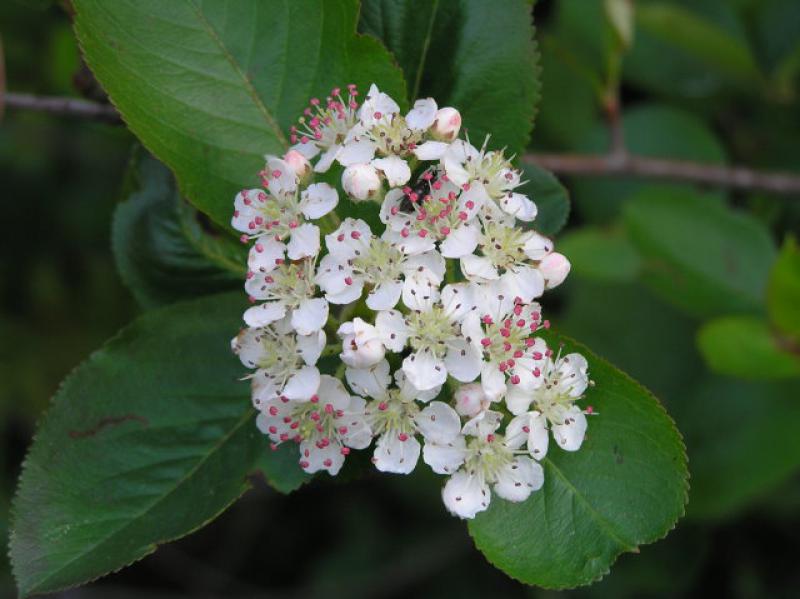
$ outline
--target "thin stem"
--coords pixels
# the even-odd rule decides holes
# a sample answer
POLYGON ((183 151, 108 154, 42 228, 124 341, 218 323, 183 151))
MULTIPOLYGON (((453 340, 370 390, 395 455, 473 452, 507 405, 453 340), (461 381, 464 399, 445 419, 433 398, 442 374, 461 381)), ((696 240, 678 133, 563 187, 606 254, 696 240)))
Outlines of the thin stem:
POLYGON ((2 99, 6 108, 31 110, 66 116, 76 117, 116 124, 122 124, 120 116, 112 105, 72 98, 60 97, 47 97, 18 93, 6 93, 2 99))

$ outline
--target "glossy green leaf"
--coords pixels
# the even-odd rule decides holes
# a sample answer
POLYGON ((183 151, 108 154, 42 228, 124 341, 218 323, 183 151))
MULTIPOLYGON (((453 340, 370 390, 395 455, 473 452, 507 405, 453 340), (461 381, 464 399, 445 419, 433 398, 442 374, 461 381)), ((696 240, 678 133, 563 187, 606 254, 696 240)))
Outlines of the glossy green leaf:
POLYGON ((539 96, 538 61, 530 6, 522 0, 506 0, 501 9, 493 3, 478 0, 363 0, 359 29, 380 38, 397 59, 405 74, 411 100, 421 97, 434 97, 440 106, 450 105, 460 109, 464 127, 474 144, 480 145, 486 134, 492 134, 491 147, 507 147, 510 154, 520 154, 527 144, 539 96))
POLYGON ((312 96, 325 96, 333 86, 356 83, 364 90, 372 81, 402 101, 406 93, 403 78, 387 51, 375 40, 355 34, 358 0, 325 1, 321 0, 189 0, 161 1, 75 0, 75 27, 85 58, 132 131, 152 153, 175 172, 183 195, 220 225, 229 224, 232 200, 239 187, 256 185, 264 153, 282 153, 287 147, 286 132, 312 96))
POLYGON ((552 236, 556 234, 566 225, 570 211, 570 203, 568 191, 551 172, 536 165, 527 163, 522 166, 524 185, 520 187, 521 192, 527 195, 535 202, 538 212, 536 218, 532 224, 533 228, 545 235, 552 236))
POLYGON ((800 342, 800 249, 793 237, 788 237, 784 244, 770 274, 767 293, 767 306, 770 319, 782 332, 800 342))
POLYGON ((149 156, 135 157, 134 172, 135 184, 138 190, 117 207, 112 226, 112 246, 117 267, 123 280, 141 305, 147 308, 224 290, 241 288, 245 273, 246 249, 231 235, 214 227, 203 215, 181 200, 172 175, 167 168, 149 156))
POLYGON ((579 451, 572 453, 553 448, 542 462, 545 474, 545 486, 525 502, 515 503, 493 498, 490 508, 470 522, 469 529, 477 546, 495 566, 522 582, 549 588, 564 588, 587 584, 603 576, 621 553, 638 551, 638 547, 664 537, 683 513, 687 497, 687 464, 682 439, 674 424, 654 396, 632 379, 580 345, 566 338, 554 337, 551 341, 564 341, 564 351, 579 351, 588 358, 591 377, 597 385, 587 392, 585 404, 592 405, 599 415, 590 419, 586 440, 579 451))
POLYGON ((800 467, 800 435, 796 434, 800 426, 800 386, 797 382, 753 383, 711 376, 686 398, 680 407, 673 412, 686 438, 692 469, 692 492, 687 515, 696 518, 716 518, 729 517, 765 496, 795 475, 800 467))
MULTIPOLYGON (((142 558, 162 543, 188 534, 213 519, 248 488, 247 474, 256 469, 257 460, 271 460, 267 439, 256 430, 247 385, 239 380, 244 370, 230 351, 229 340, 239 327, 243 296, 237 292, 176 304, 147 313, 122 331, 68 377, 54 399, 26 459, 13 506, 13 529, 10 556, 21 594, 53 591, 85 582, 142 558)), ((295 479, 296 464, 271 464, 267 477, 289 487, 295 479)))
POLYGON ((559 239, 558 250, 568 258, 572 265, 572 273, 576 276, 599 281, 618 282, 627 282, 635 280, 641 270, 641 258, 623 231, 616 229, 604 229, 597 227, 586 227, 569 233, 559 239))
POLYGON ((627 205, 624 216, 629 235, 644 259, 643 265, 645 281, 664 298, 695 316, 712 316, 732 312, 753 312, 762 309, 769 270, 777 253, 769 233, 764 225, 749 215, 732 210, 701 194, 688 192, 674 193, 667 191, 645 190, 627 205))
POLYGON ((790 347, 774 333, 765 319, 743 316, 731 316, 713 320, 704 325, 698 334, 698 345, 703 356, 710 369, 717 373, 743 379, 766 380, 800 377, 800 354, 792 352, 790 347))
POLYGON ((645 31, 690 55, 693 59, 741 84, 748 85, 757 85, 760 81, 759 71, 751 51, 744 41, 732 35, 712 22, 686 8, 668 2, 650 2, 637 5, 636 15, 637 25, 645 31))

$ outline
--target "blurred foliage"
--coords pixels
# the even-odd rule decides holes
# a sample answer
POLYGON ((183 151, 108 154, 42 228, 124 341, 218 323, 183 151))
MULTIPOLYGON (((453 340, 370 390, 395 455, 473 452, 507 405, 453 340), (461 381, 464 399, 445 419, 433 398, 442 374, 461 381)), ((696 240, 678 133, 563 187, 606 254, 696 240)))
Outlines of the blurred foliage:
MULTIPOLYGON (((688 185, 655 185, 639 180, 575 177, 565 180, 574 211, 557 244, 573 261, 572 276, 546 307, 560 330, 577 338, 645 384, 662 398, 685 436, 692 470, 689 517, 664 541, 622 558, 609 576, 595 586, 567 593, 579 597, 629 597, 713 594, 730 597, 794 597, 800 581, 792 560, 800 548, 800 383, 791 368, 780 368, 781 381, 761 381, 773 366, 797 361, 797 247, 786 235, 800 231, 800 198, 691 189, 688 185)), ((538 1, 535 7, 542 58, 542 94, 532 147, 551 151, 604 152, 609 144, 603 104, 615 79, 620 77, 624 129, 630 150, 651 156, 799 171, 800 5, 794 0, 640 0, 635 2, 633 43, 626 52, 603 0, 538 1)), ((5 510, 33 425, 66 374, 136 313, 135 303, 115 272, 110 249, 110 224, 133 139, 124 129, 9 110, 0 126, 0 178, 3 182, 2 259, 0 263, 0 412, 6 468, 0 489, 0 509, 5 510)), ((434 478, 421 469, 408 481, 374 474, 347 485, 320 479, 288 498, 260 486, 210 527, 81 592, 88 597, 194 594, 274 594, 348 596, 556 596, 518 585, 490 567, 472 546, 461 524, 443 515, 434 478)), ((10 90, 75 96, 84 79, 68 16, 51 2, 0 2, 0 21, 10 90)), ((2 563, 0 595, 13 594, 6 563, 2 563)))

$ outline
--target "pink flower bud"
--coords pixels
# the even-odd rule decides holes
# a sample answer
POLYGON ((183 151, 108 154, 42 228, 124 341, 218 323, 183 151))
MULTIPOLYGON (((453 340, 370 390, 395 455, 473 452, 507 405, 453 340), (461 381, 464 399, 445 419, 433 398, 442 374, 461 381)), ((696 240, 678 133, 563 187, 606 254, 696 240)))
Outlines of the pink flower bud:
POLYGON ((374 167, 368 164, 358 164, 347 167, 342 174, 342 186, 346 193, 355 201, 363 201, 374 198, 381 187, 381 181, 377 171, 374 167))
POLYGON ((283 159, 295 173, 297 177, 301 182, 307 180, 310 176, 312 172, 312 167, 308 159, 296 150, 290 150, 285 155, 283 159))
POLYGON ((544 257, 539 264, 539 269, 545 280, 545 287, 548 289, 554 288, 562 283, 570 271, 571 265, 567 258, 561 254, 554 252, 544 257))
POLYGON ((457 109, 450 107, 444 107, 437 111, 435 120, 431 130, 433 137, 438 140, 448 142, 452 141, 458 136, 461 125, 461 115, 457 109))
POLYGON ((478 415, 480 412, 488 407, 490 402, 483 391, 481 384, 477 383, 463 385, 455 392, 455 409, 460 415, 472 418, 478 415))

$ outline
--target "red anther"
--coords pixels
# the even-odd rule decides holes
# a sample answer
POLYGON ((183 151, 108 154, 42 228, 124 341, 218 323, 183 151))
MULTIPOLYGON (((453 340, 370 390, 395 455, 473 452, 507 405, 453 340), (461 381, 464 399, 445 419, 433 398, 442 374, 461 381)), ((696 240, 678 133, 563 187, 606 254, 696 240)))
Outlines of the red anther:
POLYGON ((553 353, 551 349, 549 347, 547 350, 546 348, 545 355, 547 357, 551 357, 553 353))
POLYGON ((256 243, 254 247, 255 247, 256 252, 261 253, 264 251, 264 248, 262 244, 258 243, 256 243))
POLYGON ((405 195, 409 195, 412 191, 412 188, 408 186, 404 186, 402 189, 402 191, 405 195))
POLYGON ((293 220, 288 223, 288 225, 290 229, 294 229, 298 227, 299 225, 297 221, 293 220))
POLYGON ((344 413, 343 410, 337 410, 335 414, 336 417, 339 418, 343 417, 344 413))
POLYGON ((405 433, 402 433, 398 434, 398 439, 402 442, 404 442, 408 440, 409 436, 405 433))
POLYGON ((435 181, 432 186, 435 190, 440 190, 442 186, 442 183, 439 181, 435 181))
POLYGON ((292 420, 293 419, 289 416, 285 416, 283 419, 283 421, 285 424, 289 424, 292 420))
POLYGON ((349 429, 345 426, 343 426, 338 429, 340 434, 343 435, 347 434, 348 430, 349 429))
POLYGON ((510 382, 515 385, 519 384, 520 380, 520 378, 518 375, 514 375, 510 378, 510 382))
POLYGON ((281 258, 277 258, 275 261, 275 264, 278 265, 282 265, 285 261, 285 260, 281 258))
POLYGON ((290 438, 289 437, 288 433, 283 433, 279 435, 279 440, 282 442, 286 441, 290 438))
POLYGON ((352 285, 353 281, 351 277, 349 276, 348 276, 344 278, 344 281, 347 286, 352 285))
POLYGON ((374 114, 374 118, 377 119, 381 119, 382 117, 382 113, 378 111, 375 111, 374 114))
POLYGON ((461 211, 458 214, 458 218, 463 221, 466 221, 468 218, 467 212, 461 211))
POLYGON ((379 410, 384 411, 388 408, 388 404, 385 402, 381 401, 378 405, 379 410))
POLYGON ((526 425, 522 427, 523 432, 528 433, 530 433, 530 428, 526 425))
POLYGON ((441 180, 444 181, 449 181, 448 175, 444 174, 441 176, 441 180))
POLYGON ((299 466, 304 469, 310 466, 309 462, 304 460, 300 460, 299 462, 299 466))
POLYGON ((418 201, 419 197, 417 193, 412 191, 412 192, 408 194, 409 196, 410 201, 415 203, 416 202, 418 201))
POLYGON ((239 239, 241 243, 246 244, 249 242, 249 236, 245 234, 242 234, 239 239))
POLYGON ((491 340, 487 337, 486 337, 481 340, 481 345, 485 347, 487 347, 491 345, 491 340))
POLYGON ((317 424, 315 427, 317 431, 321 433, 324 432, 324 428, 321 424, 317 424))
POLYGON ((282 174, 280 170, 276 170, 272 172, 273 179, 274 178, 279 178, 281 175, 282 174))
POLYGON ((550 327, 550 322, 549 320, 545 320, 543 323, 543 327, 546 329, 549 329, 550 327))
POLYGON ((298 428, 300 423, 298 422, 300 421, 295 421, 291 423, 290 428, 294 430, 298 428))
POLYGON ((532 358, 535 360, 541 360, 543 356, 541 352, 537 351, 534 351, 532 354, 532 358))
POLYGON ((534 377, 538 377, 541 375, 541 371, 540 370, 537 366, 532 372, 532 373, 534 377))
POLYGON ((310 100, 310 104, 313 106, 315 106, 319 105, 320 102, 318 98, 311 98, 310 100))
POLYGON ((424 238, 427 236, 428 232, 426 229, 421 229, 418 234, 420 237, 424 238))
POLYGON ((537 321, 540 320, 541 316, 539 312, 533 312, 531 316, 533 320, 537 321))
POLYGON ((331 95, 333 96, 337 96, 340 95, 340 88, 338 87, 334 87, 331 91, 331 95))
POLYGON ((309 138, 305 135, 301 137, 301 144, 306 144, 309 142, 309 138))
POLYGON ((329 403, 325 405, 324 409, 327 414, 332 414, 334 411, 333 405, 329 403))
POLYGON ((254 221, 250 221, 248 224, 248 228, 251 230, 255 230, 256 229, 256 225, 254 221))
POLYGON ((508 359, 506 362, 510 368, 513 368, 515 365, 515 360, 513 359, 508 359))
POLYGON ((270 448, 272 451, 276 451, 278 449, 278 445, 275 443, 270 443, 270 448))
POLYGON ((323 465, 326 467, 331 467, 332 463, 332 461, 330 458, 323 460, 323 465))
POLYGON ((510 336, 510 331, 508 328, 504 328, 500 330, 500 333, 502 337, 507 338, 510 336))
POLYGON ((512 349, 512 345, 508 342, 507 341, 503 343, 503 348, 506 353, 512 349))
POLYGON ((498 367, 498 368, 500 371, 501 372, 505 372, 509 367, 507 363, 505 362, 501 362, 498 367))
POLYGON ((515 315, 519 316, 521 314, 522 310, 522 305, 520 304, 516 304, 514 307, 513 311, 515 315))
POLYGON ((234 218, 238 218, 240 213, 239 210, 234 210, 234 218))
POLYGON ((285 396, 280 396, 280 401, 284 403, 288 403, 289 401, 289 399, 285 396))
POLYGON ((516 324, 518 328, 519 327, 520 328, 525 326, 526 322, 524 319, 519 319, 516 324))
POLYGON ((441 228, 441 234, 446 236, 450 234, 451 230, 449 227, 445 226, 441 228))
POLYGON ((590 415, 594 413, 594 409, 593 406, 590 405, 586 407, 585 413, 590 415))
POLYGON ((351 450, 347 447, 343 447, 340 449, 340 453, 345 456, 349 455, 351 450))
POLYGON ((298 140, 298 138, 296 134, 292 133, 290 136, 290 140, 292 144, 296 144, 298 140))
POLYGON ((390 210, 391 215, 396 215, 399 211, 399 207, 397 206, 392 206, 390 210))
POLYGON ((481 320, 484 324, 489 325, 493 324, 493 321, 490 315, 486 314, 481 319, 481 320))
POLYGON ((451 201, 455 201, 456 197, 457 199, 457 195, 455 192, 451 191, 448 194, 448 200, 451 201))
POLYGON ((273 425, 269 427, 268 430, 271 434, 277 434, 277 427, 276 427, 273 425))
POLYGON ((523 357, 524 353, 522 350, 516 350, 513 355, 513 357, 518 359, 519 358, 523 357))
POLYGON ((254 220, 254 221, 257 225, 261 225, 264 223, 264 219, 260 216, 257 216, 254 220))
POLYGON ((257 198, 260 202, 264 203, 267 199, 267 197, 265 193, 261 192, 259 192, 257 196, 257 198))
POLYGON ((488 434, 486 438, 487 442, 491 443, 492 442, 495 440, 495 435, 493 434, 488 434))
POLYGON ((320 420, 320 414, 317 412, 311 412, 309 415, 310 419, 316 422, 320 420))
POLYGON ((423 173, 422 177, 424 180, 429 181, 433 178, 433 174, 431 172, 427 171, 424 173, 423 173))
POLYGON ((462 189, 465 191, 468 191, 470 188, 470 184, 468 183, 466 183, 462 185, 462 189))
POLYGON ((255 274, 254 272, 250 271, 249 270, 246 274, 246 279, 248 280, 252 279, 252 278, 255 274))
POLYGON ((276 406, 270 406, 269 411, 270 415, 275 416, 278 414, 278 410, 276 406))
POLYGON ((248 297, 248 302, 251 304, 255 304, 257 300, 256 299, 255 297, 251 296, 248 297))
POLYGON ((265 277, 265 281, 267 284, 271 284, 274 283, 274 279, 273 277, 268 275, 268 276, 265 277))
POLYGON ((401 231, 401 233, 400 231, 401 237, 406 238, 409 236, 409 229, 404 227, 401 231))
POLYGON ((341 242, 344 240, 345 236, 343 233, 341 233, 336 237, 337 241, 341 242))
POLYGON ((351 238, 356 240, 360 239, 361 235, 360 231, 354 230, 352 232, 351 230, 350 236, 351 238))

